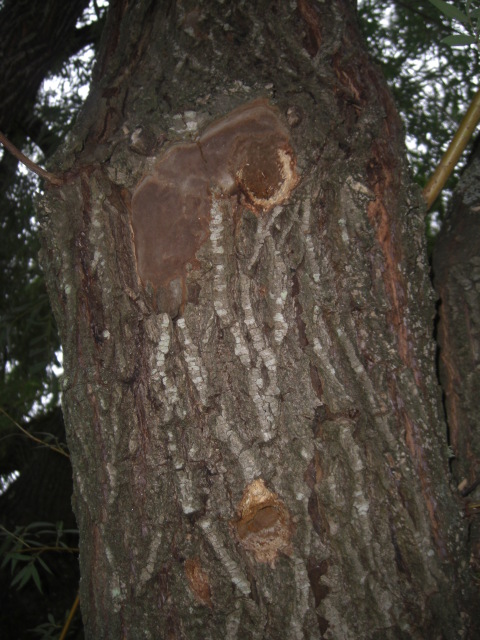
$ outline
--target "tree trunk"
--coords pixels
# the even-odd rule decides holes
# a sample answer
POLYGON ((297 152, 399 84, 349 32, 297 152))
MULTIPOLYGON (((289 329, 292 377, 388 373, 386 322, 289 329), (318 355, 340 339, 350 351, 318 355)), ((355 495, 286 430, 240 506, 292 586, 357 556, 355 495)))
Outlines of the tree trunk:
POLYGON ((425 256, 423 210, 408 178, 400 123, 390 95, 359 40, 352 7, 348 0, 280 2, 121 2, 112 3, 93 89, 71 139, 56 160, 65 185, 48 190, 42 204, 43 259, 64 349, 64 409, 74 474, 74 506, 81 534, 81 604, 87 638, 273 638, 455 638, 475 631, 467 576, 462 575, 465 528, 449 484, 447 451, 434 366, 435 346, 432 339, 434 303, 425 256))
POLYGON ((465 499, 465 515, 469 521, 468 547, 471 569, 478 577, 480 570, 480 523, 478 519, 480 491, 480 370, 478 363, 480 348, 480 329, 477 321, 480 316, 480 218, 478 214, 480 210, 480 147, 477 142, 475 150, 455 192, 448 214, 435 245, 434 260, 435 287, 440 300, 438 330, 440 380, 442 384, 452 458, 451 463, 453 477, 461 494, 465 499))

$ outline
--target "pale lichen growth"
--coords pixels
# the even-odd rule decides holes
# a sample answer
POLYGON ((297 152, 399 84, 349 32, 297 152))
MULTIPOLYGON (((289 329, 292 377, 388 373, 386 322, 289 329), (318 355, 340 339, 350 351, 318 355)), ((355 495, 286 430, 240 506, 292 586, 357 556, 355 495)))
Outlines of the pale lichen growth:
POLYGON ((193 343, 184 318, 179 318, 177 322, 177 326, 179 330, 179 334, 183 335, 184 349, 184 356, 191 379, 198 392, 201 402, 205 404, 207 395, 208 381, 206 372, 199 354, 197 346, 193 343))
POLYGON ((159 549, 164 541, 160 526, 160 532, 152 536, 149 546, 149 549, 147 558, 138 581, 138 592, 141 593, 142 589, 149 580, 151 579, 156 567, 159 549))
POLYGON ((238 459, 245 481, 249 483, 255 476, 259 474, 259 466, 252 451, 242 439, 238 433, 229 425, 233 424, 225 417, 226 411, 222 404, 222 410, 215 422, 215 433, 219 440, 227 444, 233 455, 238 459))
POLYGON ((223 321, 227 320, 229 314, 228 312, 227 285, 225 275, 225 268, 223 262, 224 250, 222 241, 224 231, 223 218, 223 214, 220 200, 213 194, 212 199, 210 221, 210 240, 212 248, 212 258, 215 264, 214 268, 213 289, 213 301, 215 310, 219 318, 223 321))
POLYGON ((315 271, 317 263, 310 227, 311 223, 311 202, 309 198, 306 198, 302 204, 301 225, 302 236, 303 235, 306 254, 306 262, 308 267, 308 271, 312 274, 313 281, 317 283, 320 278, 320 274, 315 271))
POLYGON ((301 558, 294 558, 294 576, 296 588, 294 590, 296 615, 291 616, 290 621, 290 625, 286 636, 294 640, 304 640, 305 636, 303 623, 307 616, 310 609, 310 604, 309 599, 311 592, 311 587, 304 560, 301 558))
POLYGON ((232 582, 242 595, 246 596, 250 595, 251 590, 250 583, 247 576, 243 571, 239 564, 233 559, 224 544, 219 534, 218 534, 216 525, 213 525, 211 520, 207 519, 201 519, 199 524, 212 548, 214 552, 219 558, 223 567, 229 575, 232 582))
POLYGON ((201 504, 196 495, 195 487, 190 472, 181 470, 177 472, 176 476, 178 481, 178 485, 180 490, 180 501, 183 513, 187 515, 197 511, 201 508, 201 504))
POLYGON ((320 337, 315 337, 313 343, 313 350, 319 361, 319 367, 327 380, 328 378, 329 387, 333 392, 329 397, 330 406, 332 410, 338 411, 345 401, 351 401, 344 387, 338 379, 335 369, 331 362, 330 351, 331 344, 327 329, 324 325, 323 320, 319 319, 317 325, 317 332, 320 337))
POLYGON ((149 319, 147 326, 147 333, 151 333, 151 338, 157 342, 157 347, 153 351, 153 355, 151 365, 151 372, 152 382, 162 382, 165 391, 167 414, 166 418, 169 419, 175 406, 178 401, 178 391, 176 386, 167 372, 166 367, 166 357, 169 352, 171 343, 171 321, 168 314, 164 313, 156 317, 149 319))

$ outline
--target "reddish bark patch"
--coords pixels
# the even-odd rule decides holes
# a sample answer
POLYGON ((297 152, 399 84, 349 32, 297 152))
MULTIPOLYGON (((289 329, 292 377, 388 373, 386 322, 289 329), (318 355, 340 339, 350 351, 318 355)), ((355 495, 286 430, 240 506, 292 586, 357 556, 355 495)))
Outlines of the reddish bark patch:
POLYGON ((314 365, 310 364, 309 370, 312 387, 315 393, 319 400, 323 400, 323 386, 318 369, 314 365))
POLYGON ((305 23, 307 30, 306 36, 303 43, 304 47, 312 58, 317 54, 322 41, 321 30, 321 25, 319 17, 314 7, 306 0, 297 0, 297 6, 301 16, 305 23))
POLYGON ((207 606, 212 607, 210 582, 207 574, 202 567, 199 558, 190 558, 185 561, 184 568, 189 585, 197 601, 202 604, 207 606))
POLYGON ((426 452, 422 444, 422 438, 417 424, 412 420, 405 410, 402 414, 406 428, 406 443, 416 464, 416 470, 421 484, 422 492, 428 513, 434 539, 439 553, 442 558, 446 558, 448 554, 442 532, 442 526, 438 519, 437 512, 437 500, 433 491, 431 481, 430 470, 427 461, 426 452))
POLYGON ((406 300, 405 283, 399 268, 403 258, 401 251, 401 243, 395 238, 395 228, 391 213, 394 209, 396 200, 398 196, 395 174, 397 168, 385 145, 375 142, 372 148, 372 155, 367 167, 367 173, 370 187, 375 194, 375 199, 368 204, 368 218, 376 230, 376 235, 384 256, 384 267, 383 278, 387 295, 390 301, 391 307, 389 315, 389 322, 392 332, 396 334, 399 354, 405 365, 410 366, 411 362, 404 312, 406 300))
POLYGON ((291 549, 291 538, 293 530, 293 525, 289 511, 277 495, 269 490, 262 479, 257 479, 247 486, 237 509, 238 517, 231 522, 241 545, 253 554, 257 562, 268 562, 273 566, 279 552, 290 553, 291 549))
MULTIPOLYGON (((398 352, 402 361, 412 372, 417 385, 422 386, 421 374, 411 347, 406 316, 407 295, 405 281, 399 267, 403 260, 401 242, 396 237, 394 214, 399 195, 399 172, 393 151, 388 142, 388 122, 386 123, 385 141, 376 141, 372 146, 372 155, 367 167, 369 185, 377 198, 368 205, 368 217, 376 231, 376 235, 384 257, 383 281, 390 304, 388 319, 391 331, 396 335, 398 352)), ((393 378, 390 384, 390 395, 405 428, 405 440, 415 465, 437 548, 441 556, 445 558, 446 550, 436 512, 436 499, 431 485, 430 470, 425 449, 422 443, 423 439, 416 422, 410 417, 397 396, 396 382, 393 378)))
POLYGON ((396 414, 401 422, 405 427, 405 441, 415 466, 415 471, 419 480, 423 498, 428 514, 434 540, 439 554, 442 558, 446 558, 448 554, 445 541, 442 534, 442 527, 439 521, 437 511, 437 500, 432 486, 430 466, 428 462, 428 454, 423 444, 423 438, 419 426, 416 421, 409 416, 397 391, 397 385, 396 381, 393 377, 389 382, 389 394, 393 404, 396 414))
POLYGON ((167 150, 160 158, 153 173, 142 180, 134 191, 132 199, 132 221, 138 273, 143 283, 149 282, 155 287, 164 287, 176 278, 184 278, 187 263, 194 264, 196 253, 209 236, 211 197, 213 192, 219 197, 233 197, 259 216, 286 201, 298 182, 295 156, 290 145, 288 133, 281 121, 278 112, 264 100, 257 100, 235 110, 209 126, 196 143, 176 145, 167 150))
POLYGON ((316 450, 314 455, 304 475, 304 479, 309 488, 313 490, 316 488, 323 479, 324 475, 322 466, 321 461, 320 453, 316 450))
POLYGON ((368 217, 376 232, 377 240, 382 250, 384 261, 383 279, 387 296, 390 302, 390 310, 387 316, 392 333, 396 334, 398 352, 403 363, 412 371, 417 385, 422 387, 422 377, 415 357, 410 346, 415 342, 410 340, 406 316, 407 296, 405 279, 400 270, 400 266, 403 262, 402 246, 401 239, 397 237, 395 218, 395 213, 399 196, 400 172, 393 148, 388 141, 390 135, 388 117, 385 127, 385 140, 380 140, 373 143, 371 157, 367 165, 367 173, 369 185, 375 196, 375 200, 368 203, 368 217))

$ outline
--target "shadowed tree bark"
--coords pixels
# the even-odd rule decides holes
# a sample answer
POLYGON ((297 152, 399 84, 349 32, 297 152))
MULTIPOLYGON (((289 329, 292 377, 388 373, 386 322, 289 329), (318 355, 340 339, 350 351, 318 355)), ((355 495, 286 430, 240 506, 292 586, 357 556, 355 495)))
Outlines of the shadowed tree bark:
POLYGON ((480 492, 480 420, 478 399, 480 395, 480 374, 478 362, 480 350, 479 308, 480 276, 480 195, 479 185, 480 171, 480 148, 477 143, 471 158, 454 194, 450 209, 435 246, 434 261, 435 287, 440 299, 438 333, 440 378, 444 393, 449 439, 453 457, 451 463, 454 480, 465 499, 465 514, 469 522, 468 544, 470 549, 469 560, 472 570, 478 575, 480 568, 480 529, 478 519, 480 492))
POLYGON ((469 574, 464 572, 466 528, 449 482, 447 446, 434 361, 433 323, 435 308, 425 255, 423 209, 408 176, 401 126, 391 96, 358 37, 353 6, 348 0, 238 3, 231 6, 219 1, 133 2, 112 2, 92 92, 72 136, 54 162, 66 183, 48 190, 41 207, 44 264, 64 350, 64 412, 74 474, 74 506, 80 530, 81 604, 87 638, 441 638, 474 637, 476 608, 469 574))

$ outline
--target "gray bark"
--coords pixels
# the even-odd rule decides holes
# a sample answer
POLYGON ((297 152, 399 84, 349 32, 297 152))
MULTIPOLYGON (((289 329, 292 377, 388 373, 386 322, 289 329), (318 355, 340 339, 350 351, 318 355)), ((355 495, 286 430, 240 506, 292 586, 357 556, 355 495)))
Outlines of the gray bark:
POLYGON ((448 481, 447 451, 434 366, 433 320, 435 309, 425 256, 422 209, 411 186, 404 157, 401 127, 390 95, 359 41, 350 3, 286 2, 113 3, 92 93, 72 137, 56 160, 66 184, 49 190, 42 203, 43 259, 64 348, 64 410, 74 474, 74 504, 80 530, 81 602, 87 638, 453 638, 473 632, 468 581, 462 574, 465 528, 448 481))

